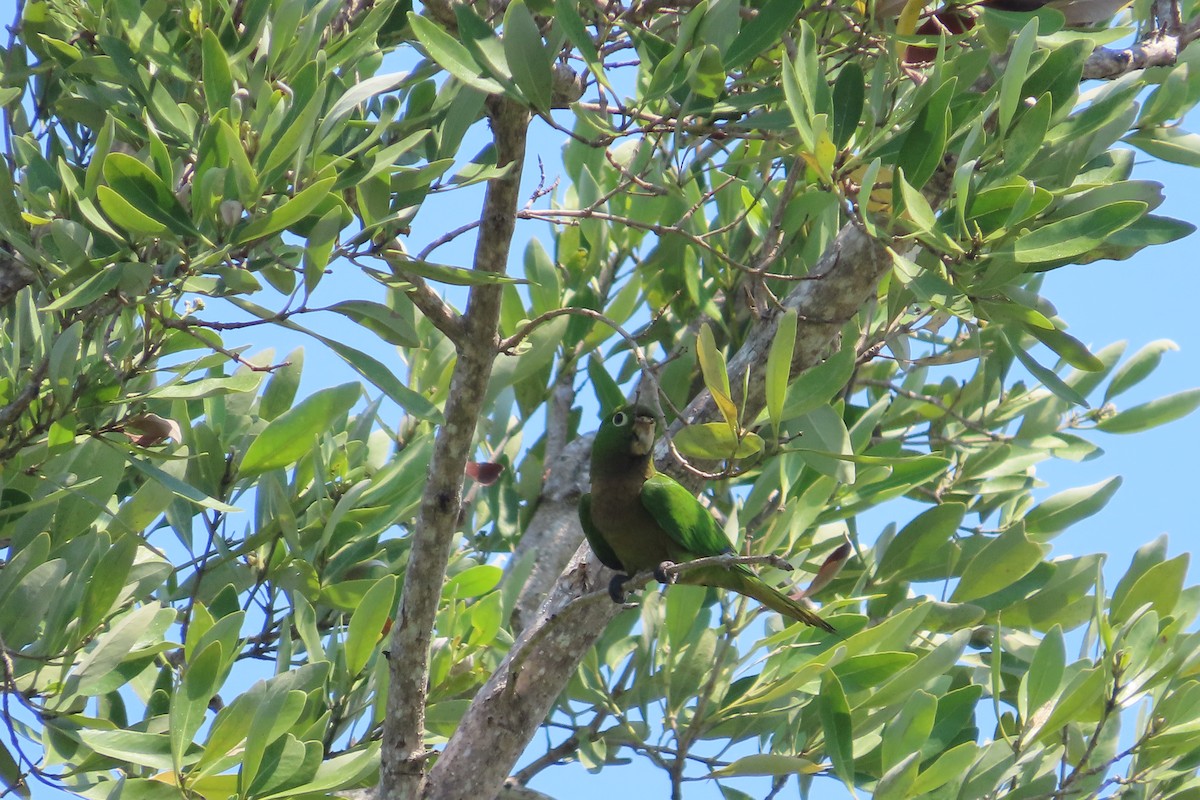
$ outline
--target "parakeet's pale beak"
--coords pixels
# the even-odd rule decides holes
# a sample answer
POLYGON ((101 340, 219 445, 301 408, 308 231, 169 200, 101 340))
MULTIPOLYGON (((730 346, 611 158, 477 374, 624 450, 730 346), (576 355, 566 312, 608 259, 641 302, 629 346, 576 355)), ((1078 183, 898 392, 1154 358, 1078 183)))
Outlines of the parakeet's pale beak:
POLYGON ((655 436, 655 420, 652 416, 639 414, 633 421, 633 431, 634 437, 630 447, 632 454, 642 456, 649 454, 653 447, 655 436))

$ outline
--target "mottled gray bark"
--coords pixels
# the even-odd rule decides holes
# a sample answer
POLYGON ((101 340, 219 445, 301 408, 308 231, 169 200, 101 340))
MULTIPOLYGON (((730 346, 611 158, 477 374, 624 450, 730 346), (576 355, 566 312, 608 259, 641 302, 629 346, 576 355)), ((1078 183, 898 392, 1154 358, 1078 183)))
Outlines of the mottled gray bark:
MULTIPOLYGON (((451 545, 460 512, 464 471, 495 357, 502 286, 473 286, 463 316, 464 335, 457 348, 457 358, 444 411, 445 420, 438 430, 421 503, 391 645, 390 684, 381 755, 380 796, 390 799, 421 797, 427 755, 423 743, 426 695, 429 676, 429 647, 451 545)), ((488 111, 500 165, 514 163, 513 169, 488 184, 474 259, 475 270, 504 273, 514 227, 528 121, 526 109, 506 99, 495 97, 488 100, 488 111)))

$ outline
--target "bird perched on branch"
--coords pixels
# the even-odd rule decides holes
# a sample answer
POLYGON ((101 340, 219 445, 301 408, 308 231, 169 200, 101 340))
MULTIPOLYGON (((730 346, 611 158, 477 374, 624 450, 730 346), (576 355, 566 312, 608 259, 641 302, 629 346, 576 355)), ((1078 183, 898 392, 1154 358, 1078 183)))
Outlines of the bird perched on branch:
POLYGON ((590 546, 602 563, 621 573, 610 582, 609 593, 617 603, 624 600, 623 584, 635 573, 650 570, 664 583, 677 582, 724 588, 754 598, 767 607, 806 624, 831 632, 835 629, 806 606, 771 587, 742 564, 702 566, 680 572, 677 577, 664 571, 673 564, 732 552, 729 542, 714 518, 684 486, 656 470, 651 456, 655 439, 655 417, 648 407, 633 405, 618 409, 603 419, 595 438, 591 460, 591 493, 582 495, 579 505, 580 520, 590 546))

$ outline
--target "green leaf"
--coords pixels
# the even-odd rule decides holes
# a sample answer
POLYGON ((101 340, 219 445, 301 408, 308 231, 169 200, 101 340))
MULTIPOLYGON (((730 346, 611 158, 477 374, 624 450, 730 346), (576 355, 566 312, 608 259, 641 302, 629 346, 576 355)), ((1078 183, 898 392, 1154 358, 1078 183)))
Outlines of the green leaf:
POLYGON ((404 280, 405 273, 448 284, 463 286, 486 285, 508 285, 527 284, 526 280, 511 277, 503 274, 438 264, 426 261, 411 259, 406 256, 398 258, 393 254, 389 254, 389 263, 397 274, 391 275, 374 270, 365 271, 380 282, 403 290, 407 285, 404 280))
POLYGON ((345 647, 345 655, 348 674, 357 677, 366 665, 383 636, 385 624, 394 610, 394 602, 397 580, 395 575, 387 575, 381 579, 365 594, 361 603, 353 612, 348 626, 345 647))
POLYGON ((707 625, 708 612, 703 608, 708 591, 707 587, 679 584, 666 593, 664 619, 667 641, 674 652, 680 652, 687 646, 690 634, 700 623, 707 625))
POLYGON ((552 59, 543 42, 537 25, 524 0, 512 0, 504 16, 503 39, 504 52, 514 81, 529 102, 539 111, 548 112, 551 105, 553 68, 552 59))
POLYGON ((351 86, 332 105, 319 126, 316 141, 321 142, 332 132, 335 126, 348 116, 357 106, 375 96, 397 89, 410 79, 410 72, 392 72, 367 78, 351 86))
POLYGON ((415 348, 419 346, 420 342, 418 335, 405 317, 387 306, 376 302, 363 300, 348 300, 333 304, 326 309, 345 316, 390 344, 404 347, 415 348))
POLYGON ((1018 693, 1018 710, 1023 718, 1028 719, 1055 697, 1062 683, 1066 664, 1065 646, 1061 626, 1055 625, 1042 640, 1035 651, 1028 671, 1023 677, 1018 693))
POLYGON ((711 772, 707 777, 716 778, 747 776, 815 775, 823 771, 823 767, 806 758, 769 753, 758 753, 742 757, 727 765, 711 772))
POLYGON ((1081 370, 1092 372, 1098 372, 1104 370, 1105 366, 1081 341, 1059 329, 1047 329, 1037 325, 1026 326, 1026 331, 1032 335, 1061 357, 1069 364, 1081 370))
POLYGON ((88 747, 97 753, 121 761, 162 772, 171 772, 174 768, 171 739, 167 734, 151 733, 129 730, 99 730, 88 728, 82 728, 78 732, 79 739, 88 747))
POLYGON ((937 559, 940 553, 944 557, 952 555, 945 550, 945 546, 955 534, 964 519, 967 507, 960 503, 945 503, 933 507, 921 513, 907 524, 888 545, 879 564, 879 576, 884 577, 903 575, 905 571, 929 561, 937 559))
POLYGON ((947 140, 949 124, 949 105, 957 84, 957 77, 950 79, 936 90, 919 112, 916 119, 904 136, 896 162, 898 168, 902 169, 913 187, 920 190, 936 170, 942 160, 947 140))
POLYGON ((970 767, 976 760, 979 754, 979 747, 973 742, 965 742, 943 753, 937 759, 918 775, 911 787, 911 797, 923 797, 932 796, 935 791, 957 779, 961 783, 966 776, 970 767))
POLYGON ((180 688, 171 696, 170 723, 171 753, 176 772, 182 768, 184 755, 204 721, 208 706, 219 687, 222 659, 222 645, 214 641, 187 664, 180 688))
POLYGON ((863 70, 857 61, 848 61, 841 67, 834 85, 832 96, 833 113, 832 128, 832 140, 837 148, 844 148, 856 131, 862 115, 865 93, 865 83, 863 70))
POLYGON ((1118 395, 1126 391, 1146 378, 1157 368, 1164 352, 1179 350, 1178 345, 1168 339, 1161 339, 1149 343, 1140 349, 1117 369, 1105 392, 1104 399, 1106 403, 1118 395))
POLYGON ((1006 131, 1018 108, 1023 96, 1022 90, 1027 77, 1029 61, 1036 45, 1036 39, 1038 32, 1038 20, 1035 16, 1025 24, 1009 51, 1007 63, 1002 75, 998 106, 1000 131, 1006 131))
POLYGON ((1200 167, 1200 134, 1190 133, 1176 126, 1162 126, 1150 128, 1142 128, 1124 137, 1123 141, 1137 147, 1152 156, 1170 162, 1192 167, 1200 167))
MULTIPOLYGON (((589 70, 604 87, 613 91, 605 75, 604 69, 594 42, 589 34, 581 17, 576 3, 572 0, 554 0, 554 10, 553 19, 583 59, 589 70)), ((776 2, 783 2, 786 0, 776 0, 776 2)))
POLYGON ((1017 262, 1031 264, 1067 260, 1081 255, 1102 244, 1107 237, 1135 222, 1147 212, 1148 204, 1140 201, 1121 201, 1096 209, 1049 223, 1027 234, 1018 237, 1014 244, 1013 254, 1017 262))
POLYGON ((1200 387, 1183 391, 1132 407, 1098 423, 1096 427, 1100 430, 1110 433, 1134 433, 1150 429, 1179 419, 1193 412, 1200 404, 1200 387))
POLYGON ((336 177, 330 177, 312 184, 264 215, 255 217, 236 233, 234 244, 243 244, 272 235, 293 225, 312 213, 325 198, 336 181, 336 177))
POLYGON ((672 439, 676 447, 687 457, 708 460, 719 460, 747 458, 763 449, 763 441, 758 435, 751 432, 743 433, 740 439, 726 423, 703 423, 686 426, 676 433, 672 439))
POLYGON ((239 466, 239 474, 246 478, 291 465, 308 453, 316 446, 317 437, 330 430, 337 419, 348 413, 361 396, 361 386, 356 383, 348 383, 318 391, 290 410, 270 422, 252 441, 239 466))
POLYGON ((465 84, 488 94, 502 94, 505 88, 496 81, 483 75, 483 69, 464 46, 436 23, 422 16, 410 11, 408 17, 412 29, 418 40, 434 61, 465 84))
POLYGON ((498 585, 503 575, 503 570, 494 565, 483 564, 471 567, 457 574, 448 580, 443 590, 443 596, 463 598, 476 597, 491 591, 498 585))
POLYGON ((1024 524, 1016 523, 986 545, 966 566, 958 584, 950 599, 954 602, 968 602, 985 597, 1011 585, 1034 569, 1049 550, 1050 546, 1030 541, 1026 534, 1024 524))
POLYGON ((1041 541, 1045 541, 1073 524, 1098 512, 1105 506, 1121 485, 1122 479, 1119 475, 1092 485, 1070 489, 1051 496, 1031 510, 1025 517, 1026 530, 1029 535, 1041 541))
POLYGON ((1041 365, 1026 352, 1005 330, 1003 336, 1022 365, 1050 391, 1055 395, 1074 404, 1089 408, 1087 401, 1080 393, 1067 384, 1056 374, 1051 370, 1041 365))
POLYGON ((889 720, 882 733, 882 765, 886 771, 900 763, 911 754, 919 754, 929 738, 934 724, 938 703, 935 696, 922 690, 917 690, 908 697, 897 716, 889 720))
POLYGON ((210 116, 227 107, 234 93, 234 86, 228 58, 217 37, 211 28, 205 28, 202 35, 202 74, 205 102, 210 116))
POLYGON ((757 57, 767 55, 780 41, 781 34, 790 28, 803 8, 792 0, 768 0, 758 11, 756 15, 743 25, 726 50, 724 56, 727 68, 732 70, 742 66, 757 57))
POLYGON ((1133 583, 1132 587, 1119 599, 1114 595, 1110 616, 1116 622, 1128 620, 1142 606, 1147 605, 1162 618, 1173 614, 1180 597, 1187 574, 1189 555, 1185 553, 1172 559, 1153 565, 1133 583))
POLYGON ((177 496, 204 508, 208 508, 225 513, 238 513, 240 509, 210 496, 194 486, 160 468, 147 459, 137 458, 131 454, 127 456, 128 463, 138 471, 160 484, 177 496))
POLYGON ((119 537, 102 556, 86 585, 79 623, 80 631, 91 632, 108 616, 126 585, 140 544, 136 535, 125 535, 119 537))
POLYGON ((796 418, 795 422, 802 435, 792 447, 802 453, 806 463, 814 469, 839 481, 849 484, 854 482, 856 472, 853 459, 853 448, 842 416, 831 406, 826 404, 796 418))
POLYGON ((852 793, 855 785, 854 746, 853 724, 849 705, 840 681, 834 672, 826 671, 822 676, 818 705, 822 727, 826 744, 826 752, 832 762, 835 773, 852 793))
POLYGON ((107 186, 97 186, 97 199, 106 216, 114 223, 125 230, 135 234, 143 234, 149 236, 159 236, 168 230, 166 225, 144 214, 122 196, 107 186))
MULTIPOLYGON (((200 235, 166 182, 172 176, 160 177, 139 160, 125 153, 113 152, 106 157, 102 169, 103 175, 112 193, 135 208, 141 215, 146 216, 178 235, 200 235)), ((105 197, 110 193, 100 193, 101 206, 108 212, 105 197)), ((110 195, 108 204, 112 206, 113 200, 110 195)), ((114 216, 114 222, 121 223, 114 216)))
POLYGON ((781 428, 783 420, 783 412, 791 370, 792 359, 797 331, 798 317, 796 309, 790 307, 779 320, 777 329, 769 350, 765 378, 765 389, 766 401, 770 418, 777 435, 781 428))
POLYGON ((292 407, 298 390, 304 361, 304 347, 298 347, 286 356, 282 365, 274 370, 263 392, 259 403, 258 414, 260 418, 270 422, 292 407))
POLYGON ((732 432, 738 431, 739 417, 737 407, 733 402, 725 359, 717 349, 711 329, 705 322, 701 325, 697 341, 697 354, 706 386, 712 395, 717 406, 732 432))

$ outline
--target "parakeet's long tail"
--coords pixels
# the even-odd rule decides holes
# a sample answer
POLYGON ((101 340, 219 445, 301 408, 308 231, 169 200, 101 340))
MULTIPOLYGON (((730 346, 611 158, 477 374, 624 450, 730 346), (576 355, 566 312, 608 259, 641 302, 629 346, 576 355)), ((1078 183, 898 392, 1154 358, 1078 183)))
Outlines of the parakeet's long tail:
POLYGON ((787 596, 776 590, 759 578, 748 571, 731 570, 727 578, 737 585, 729 587, 740 593, 753 598, 772 610, 808 625, 819 628, 831 633, 836 633, 835 628, 802 603, 787 596))

